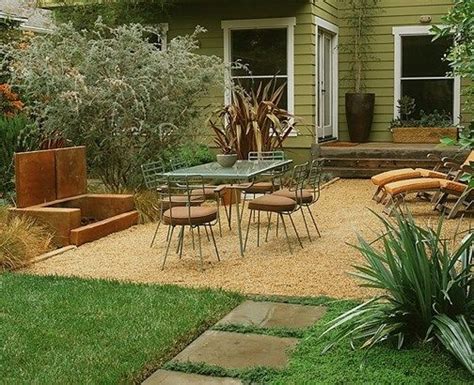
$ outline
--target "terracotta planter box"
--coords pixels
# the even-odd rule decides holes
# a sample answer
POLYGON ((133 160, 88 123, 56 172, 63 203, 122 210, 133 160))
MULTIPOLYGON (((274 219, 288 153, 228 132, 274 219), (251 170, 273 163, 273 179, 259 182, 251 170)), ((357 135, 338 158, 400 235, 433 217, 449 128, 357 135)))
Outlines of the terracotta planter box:
POLYGON ((393 141, 396 143, 439 143, 442 138, 448 137, 453 139, 457 139, 458 133, 458 129, 454 127, 439 128, 435 127, 397 127, 392 129, 393 135, 393 141))

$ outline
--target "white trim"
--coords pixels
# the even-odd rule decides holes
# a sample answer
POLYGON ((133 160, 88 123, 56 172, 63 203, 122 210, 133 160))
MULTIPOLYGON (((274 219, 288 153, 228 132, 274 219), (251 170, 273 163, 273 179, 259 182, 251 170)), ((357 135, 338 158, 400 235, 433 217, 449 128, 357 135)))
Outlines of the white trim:
POLYGON ((168 40, 169 24, 167 23, 159 23, 158 26, 161 29, 163 37, 162 35, 161 37, 162 51, 166 51, 167 49, 168 44, 168 40))
MULTIPOLYGON (((287 86, 288 92, 288 111, 293 114, 295 109, 294 80, 294 28, 296 24, 296 17, 289 17, 287 18, 246 19, 242 20, 226 20, 221 22, 224 35, 224 61, 226 66, 230 68, 232 59, 231 56, 231 30, 253 29, 282 28, 287 28, 287 74, 288 82, 287 86)), ((229 105, 231 97, 229 87, 226 87, 225 97, 225 103, 229 105)), ((226 85, 230 83, 230 69, 227 73, 226 85)))
POLYGON ((318 124, 319 107, 317 102, 318 98, 319 68, 319 51, 318 42, 319 30, 320 28, 332 34, 333 36, 333 55, 332 59, 333 67, 332 79, 333 95, 333 109, 332 113, 333 115, 332 119, 333 125, 333 137, 338 140, 339 134, 339 70, 338 72, 339 54, 338 48, 339 42, 339 27, 319 17, 315 16, 314 18, 316 42, 315 47, 315 104, 315 108, 316 116, 315 114, 316 143, 320 142, 317 134, 318 124))
POLYGON ((453 98, 453 120, 454 124, 459 124, 460 120, 460 109, 461 82, 460 77, 431 77, 405 78, 401 76, 402 66, 402 36, 432 35, 432 25, 422 26, 416 25, 418 26, 400 26, 392 28, 392 33, 394 36, 394 111, 394 118, 398 117, 397 101, 401 98, 401 80, 446 79, 454 79, 453 98))

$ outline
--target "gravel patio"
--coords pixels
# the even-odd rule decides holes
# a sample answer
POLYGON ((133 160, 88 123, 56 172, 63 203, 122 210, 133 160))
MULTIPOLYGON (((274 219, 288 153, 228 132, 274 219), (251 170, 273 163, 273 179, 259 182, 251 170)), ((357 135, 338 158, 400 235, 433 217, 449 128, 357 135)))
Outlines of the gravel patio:
MULTIPOLYGON (((165 270, 161 272, 161 259, 165 249, 166 227, 162 226, 158 235, 158 241, 152 250, 149 246, 155 228, 154 224, 140 225, 123 232, 115 234, 31 266, 23 271, 43 275, 55 274, 60 275, 112 279, 146 283, 175 284, 194 287, 206 286, 237 291, 248 294, 288 295, 299 296, 327 296, 339 298, 363 298, 372 294, 368 289, 359 287, 356 280, 348 274, 353 265, 363 261, 358 252, 347 244, 356 243, 356 233, 360 233, 368 239, 374 239, 381 222, 367 209, 380 213, 383 209, 370 199, 375 189, 369 180, 340 180, 324 189, 320 200, 313 209, 323 237, 308 241, 300 213, 293 215, 304 245, 303 250, 298 247, 294 237, 294 254, 290 256, 283 234, 277 239, 272 231, 268 243, 264 243, 260 248, 256 247, 256 229, 251 229, 248 248, 244 259, 239 256, 236 229, 230 232, 224 227, 223 238, 216 237, 222 261, 218 263, 209 242, 203 236, 203 252, 206 259, 205 272, 200 272, 198 259, 194 256, 189 237, 185 242, 183 259, 179 260, 175 253, 170 254, 165 270)), ((431 204, 412 199, 408 201, 408 206, 419 222, 435 224, 439 213, 431 211, 431 204)), ((458 231, 469 227, 469 220, 445 221, 445 235, 450 238, 458 231)))

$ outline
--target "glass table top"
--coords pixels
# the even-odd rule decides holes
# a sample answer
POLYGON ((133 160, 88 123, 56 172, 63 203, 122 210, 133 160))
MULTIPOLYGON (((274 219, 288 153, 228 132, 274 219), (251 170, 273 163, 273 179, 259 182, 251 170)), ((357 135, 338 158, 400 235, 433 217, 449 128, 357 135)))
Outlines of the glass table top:
POLYGON ((225 168, 221 166, 216 162, 209 163, 192 167, 180 169, 165 173, 164 176, 175 177, 199 176, 206 178, 244 180, 249 180, 257 176, 291 164, 293 160, 260 160, 256 161, 240 160, 231 168, 225 168))

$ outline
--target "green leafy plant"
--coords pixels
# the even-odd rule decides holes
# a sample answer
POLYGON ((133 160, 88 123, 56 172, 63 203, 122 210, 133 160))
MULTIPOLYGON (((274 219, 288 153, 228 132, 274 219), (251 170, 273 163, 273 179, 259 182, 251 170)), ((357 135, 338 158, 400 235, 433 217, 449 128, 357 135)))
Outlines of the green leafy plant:
POLYGON ((372 46, 370 44, 373 38, 372 32, 374 28, 374 18, 380 13, 380 0, 346 0, 345 11, 344 17, 349 27, 348 35, 349 39, 347 43, 341 45, 342 51, 347 53, 350 57, 350 79, 352 83, 352 88, 355 93, 359 93, 363 91, 365 87, 366 67, 371 57, 372 46))
POLYGON ((280 102, 285 91, 285 85, 277 86, 273 80, 263 86, 261 82, 257 89, 249 94, 240 87, 236 87, 232 92, 232 103, 215 111, 209 122, 215 134, 215 143, 223 153, 236 152, 239 159, 247 159, 249 151, 271 151, 282 148, 283 142, 296 127, 297 119, 287 111, 279 107, 280 102))
POLYGON ((462 77, 468 80, 467 84, 463 88, 466 94, 466 101, 465 110, 470 113, 473 107, 474 89, 474 2, 471 0, 455 0, 454 5, 450 10, 448 14, 442 18, 441 26, 436 25, 431 28, 435 35, 434 39, 438 39, 443 37, 452 36, 454 40, 454 43, 447 54, 446 57, 452 69, 453 75, 462 77))
POLYGON ((30 41, 27 49, 19 50, 13 46, 9 48, 9 56, 15 64, 11 72, 11 83, 15 85, 26 102, 25 112, 34 118, 42 132, 57 136, 74 145, 85 145, 88 151, 87 156, 92 173, 103 181, 109 190, 116 192, 135 189, 142 184, 140 165, 158 157, 163 151, 176 148, 196 141, 201 132, 204 113, 208 113, 207 107, 202 101, 213 87, 223 85, 225 67, 221 58, 194 53, 198 47, 198 35, 205 30, 198 27, 193 35, 174 38, 169 43, 166 51, 159 50, 149 39, 151 33, 159 36, 161 29, 135 24, 111 28, 98 21, 92 31, 78 31, 70 24, 58 26, 52 33, 33 37, 30 41))
POLYGON ((20 114, 10 117, 4 116, 0 116, 0 179, 3 183, 0 183, 0 198, 6 197, 14 190, 13 173, 13 157, 15 152, 25 151, 37 149, 39 140, 34 126, 26 116, 20 114))
POLYGON ((437 127, 440 128, 453 126, 453 120, 451 115, 447 113, 435 110, 431 113, 427 114, 421 109, 419 118, 415 118, 414 115, 416 108, 416 104, 415 99, 408 96, 403 96, 398 102, 397 106, 399 113, 399 117, 393 120, 390 125, 390 128, 418 127, 423 128, 437 127))
MULTIPOLYGON (((464 323, 468 322, 468 329, 473 327, 474 291, 472 273, 472 248, 474 233, 470 233, 461 245, 451 251, 441 235, 443 219, 440 220, 436 229, 425 229, 416 224, 411 215, 398 214, 396 220, 392 222, 380 217, 384 227, 384 232, 375 244, 368 242, 360 236, 357 248, 365 258, 366 264, 361 266, 355 266, 357 272, 353 274, 363 280, 363 286, 384 291, 381 295, 355 307, 329 323, 329 327, 324 334, 334 331, 333 340, 327 349, 345 339, 350 339, 354 347, 369 348, 384 341, 395 341, 399 349, 405 345, 418 341, 436 340, 455 353, 462 364, 472 358, 472 344, 469 357, 469 349, 465 349, 465 343, 472 339, 472 334, 466 333, 464 323)), ((467 369, 474 373, 472 366, 467 365, 467 369)))

